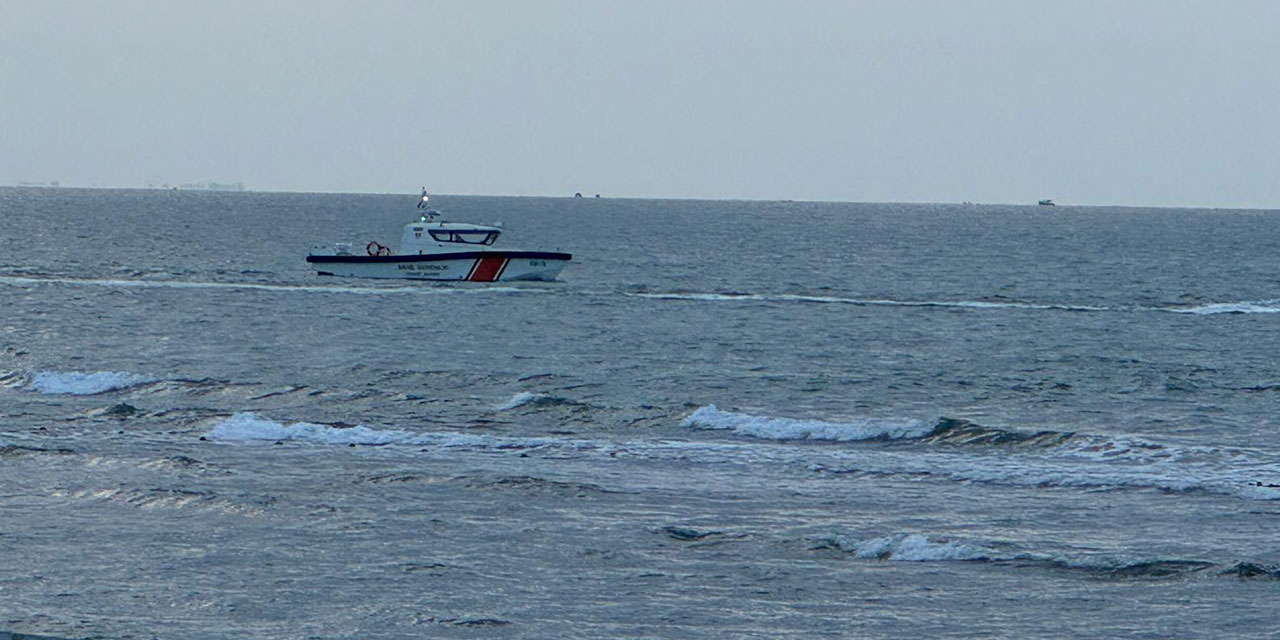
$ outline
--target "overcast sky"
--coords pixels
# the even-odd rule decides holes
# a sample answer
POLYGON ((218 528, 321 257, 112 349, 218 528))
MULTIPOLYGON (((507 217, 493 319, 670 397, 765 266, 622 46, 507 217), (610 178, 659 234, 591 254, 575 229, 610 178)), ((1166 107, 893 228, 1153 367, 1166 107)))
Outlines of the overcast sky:
POLYGON ((628 1, 248 1, 0 0, 0 184, 58 180, 64 185, 137 186, 215 180, 262 190, 346 192, 415 192, 423 183, 438 193, 652 197, 937 202, 1030 202, 1050 196, 1060 203, 1280 208, 1280 3, 1275 0, 1140 0, 628 1))

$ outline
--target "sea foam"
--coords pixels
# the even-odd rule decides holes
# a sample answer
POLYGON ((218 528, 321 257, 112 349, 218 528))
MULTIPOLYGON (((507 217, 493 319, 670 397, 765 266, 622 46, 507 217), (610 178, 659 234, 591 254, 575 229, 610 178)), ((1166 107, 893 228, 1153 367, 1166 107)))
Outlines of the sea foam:
MULTIPOLYGON (((1057 431, 1025 432, 988 428, 963 421, 943 419, 933 426, 915 420, 869 419, 843 423, 770 417, 723 411, 710 404, 693 412, 681 424, 689 428, 728 430, 742 436, 778 441, 822 441, 915 440, 931 446, 886 450, 844 449, 812 451, 808 453, 814 471, 837 473, 922 474, 965 482, 977 482, 1018 486, 1102 489, 1156 489, 1175 492, 1204 491, 1255 500, 1280 500, 1280 460, 1250 457, 1240 452, 1164 445, 1135 438, 1100 436, 1057 431)), ((762 453, 749 447, 721 452, 746 458, 762 453)))
POLYGON ((1199 315, 1276 313, 1280 313, 1280 300, 1267 300, 1263 301, 1250 301, 1206 304, 1200 306, 1168 309, 1173 312, 1199 315))
POLYGON ((211 439, 221 441, 298 441, 320 444, 353 445, 394 445, 456 447, 501 450, 515 450, 541 448, 551 448, 575 450, 601 449, 601 443, 573 439, 534 437, 507 437, 456 432, 414 432, 390 429, 376 429, 363 425, 344 427, 305 422, 287 424, 263 417, 251 412, 239 412, 214 426, 206 435, 211 439))
MULTIPOLYGON (((905 562, 978 562, 1014 563, 1020 567, 1031 567, 1083 572, 1110 579, 1148 580, 1175 577, 1208 570, 1217 567, 1214 563, 1198 559, 1153 557, 1135 554, 1114 554, 1090 552, 1045 553, 1041 552, 1017 551, 1002 554, 992 547, 977 543, 934 539, 919 533, 903 533, 866 539, 839 535, 821 539, 821 548, 835 548, 861 559, 883 560, 905 562)), ((1240 562, 1220 568, 1220 573, 1241 575, 1247 577, 1271 577, 1275 575, 1273 567, 1247 562, 1240 562)))
POLYGON ((530 404, 536 404, 551 397, 544 394, 537 394, 529 392, 519 392, 511 397, 508 401, 495 407, 495 411, 505 411, 521 407, 530 404))
POLYGON ((696 410, 682 422, 682 426, 703 429, 730 430, 740 435, 773 440, 821 440, 842 442, 881 439, 898 439, 923 437, 931 432, 933 427, 921 421, 912 419, 874 419, 870 418, 841 423, 799 419, 767 417, 719 410, 715 405, 707 405, 696 410))
POLYGON ((43 394, 92 395, 153 382, 154 378, 127 372, 101 371, 92 373, 78 372, 63 372, 50 371, 37 373, 29 384, 31 388, 43 394))
POLYGON ((345 428, 305 422, 286 424, 258 416, 251 412, 239 412, 215 426, 208 434, 211 439, 229 441, 274 440, 296 440, 332 444, 351 444, 382 445, 409 442, 414 434, 402 431, 372 429, 363 425, 345 428))
POLYGON ((963 300, 901 300, 789 294, 770 294, 691 292, 649 292, 627 293, 623 295, 660 300, 676 300, 706 302, 790 302, 824 304, 844 304, 856 306, 919 307, 955 308, 981 310, 1031 310, 1035 311, 1052 310, 1095 312, 1115 311, 1115 308, 1075 304, 1057 304, 1011 301, 963 300))
POLYGON ((835 537, 832 541, 839 549, 851 553, 859 558, 917 562, 946 561, 972 561, 989 559, 994 555, 985 548, 956 541, 935 541, 922 534, 900 534, 863 540, 844 536, 835 537))

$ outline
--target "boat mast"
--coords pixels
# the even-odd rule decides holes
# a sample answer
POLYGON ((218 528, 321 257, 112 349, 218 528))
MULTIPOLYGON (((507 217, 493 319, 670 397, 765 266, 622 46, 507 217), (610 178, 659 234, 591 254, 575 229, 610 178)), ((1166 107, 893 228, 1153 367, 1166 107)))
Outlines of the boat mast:
POLYGON ((418 209, 424 210, 420 218, 420 222, 432 222, 438 214, 438 212, 427 208, 428 206, 429 197, 425 186, 423 186, 417 206, 418 209))

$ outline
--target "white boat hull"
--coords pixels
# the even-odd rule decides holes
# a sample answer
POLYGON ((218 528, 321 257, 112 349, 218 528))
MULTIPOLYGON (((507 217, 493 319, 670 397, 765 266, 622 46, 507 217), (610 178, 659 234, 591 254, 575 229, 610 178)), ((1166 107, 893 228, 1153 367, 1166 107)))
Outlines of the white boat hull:
POLYGON ((488 282, 524 280, 545 281, 555 280, 572 255, 565 253, 493 250, 439 254, 368 256, 311 255, 306 258, 319 275, 366 278, 488 282))

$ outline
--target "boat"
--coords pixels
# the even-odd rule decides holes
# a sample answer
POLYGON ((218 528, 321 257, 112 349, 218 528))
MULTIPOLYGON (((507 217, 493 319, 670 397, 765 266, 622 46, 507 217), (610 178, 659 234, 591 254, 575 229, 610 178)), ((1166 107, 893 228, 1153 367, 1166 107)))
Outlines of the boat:
POLYGON ((1038 205, 1043 206, 1056 206, 1052 199, 1043 199, 1038 201, 1038 205))
POLYGON ((365 244, 363 254, 350 243, 338 242, 329 247, 314 247, 306 258, 319 275, 327 276, 485 282, 524 280, 553 281, 572 258, 570 253, 501 249, 492 247, 503 232, 502 222, 487 225, 445 221, 440 212, 425 208, 429 198, 425 188, 417 205, 422 211, 418 217, 404 226, 398 251, 373 240, 365 244))

